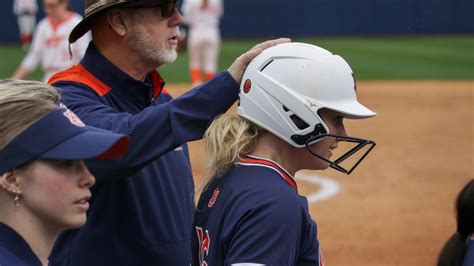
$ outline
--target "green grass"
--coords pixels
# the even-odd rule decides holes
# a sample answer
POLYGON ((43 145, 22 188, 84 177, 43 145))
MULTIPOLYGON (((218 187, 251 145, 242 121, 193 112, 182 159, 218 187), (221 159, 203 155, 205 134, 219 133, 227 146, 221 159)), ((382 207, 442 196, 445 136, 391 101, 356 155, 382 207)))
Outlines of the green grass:
MULTIPOLYGON (((306 42, 318 45, 344 57, 351 65, 358 79, 368 80, 373 79, 474 79, 474 34, 465 36, 423 36, 401 37, 378 37, 356 38, 343 37, 335 38, 296 38, 292 41, 306 42)), ((227 68, 239 55, 265 39, 245 39, 241 40, 223 40, 219 66, 220 70, 227 68)), ((5 78, 12 74, 25 54, 18 46, 0 46, 0 78, 5 78)), ((174 63, 166 65, 159 69, 165 79, 169 82, 189 82, 187 62, 188 58, 187 52, 182 52, 174 63)), ((41 79, 41 71, 36 71, 30 78, 41 79)))

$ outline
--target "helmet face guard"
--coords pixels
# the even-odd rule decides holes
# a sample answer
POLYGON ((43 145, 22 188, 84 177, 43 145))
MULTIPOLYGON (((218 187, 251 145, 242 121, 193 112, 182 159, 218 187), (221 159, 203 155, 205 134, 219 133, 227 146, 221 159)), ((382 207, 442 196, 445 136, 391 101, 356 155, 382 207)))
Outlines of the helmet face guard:
POLYGON ((296 143, 300 145, 304 145, 309 152, 314 156, 328 163, 330 167, 343 173, 350 175, 355 169, 362 161, 372 150, 376 146, 375 142, 371 140, 353 137, 345 136, 340 136, 331 134, 327 134, 325 127, 321 124, 317 124, 314 131, 308 134, 304 135, 294 135, 290 138, 296 143), (356 143, 356 145, 333 161, 327 159, 320 155, 311 148, 311 145, 327 137, 332 137, 337 139, 337 141, 342 142, 356 143), (363 152, 360 158, 355 162, 347 169, 343 166, 341 164, 347 160, 348 158, 357 153, 358 152, 363 152), (368 147, 365 152, 361 151, 366 146, 368 147))
POLYGON ((348 175, 352 173, 355 169, 377 144, 375 142, 367 139, 363 139, 351 137, 347 137, 328 134, 324 134, 314 138, 318 139, 326 137, 334 137, 340 141, 344 141, 353 143, 357 143, 357 145, 348 151, 343 154, 333 161, 329 160, 318 154, 311 149, 310 143, 317 139, 310 138, 306 141, 305 145, 308 151, 314 156, 328 163, 330 167, 348 175), (358 152, 362 149, 368 145, 368 148, 356 162, 352 166, 347 169, 340 164, 345 161, 351 156, 358 152))

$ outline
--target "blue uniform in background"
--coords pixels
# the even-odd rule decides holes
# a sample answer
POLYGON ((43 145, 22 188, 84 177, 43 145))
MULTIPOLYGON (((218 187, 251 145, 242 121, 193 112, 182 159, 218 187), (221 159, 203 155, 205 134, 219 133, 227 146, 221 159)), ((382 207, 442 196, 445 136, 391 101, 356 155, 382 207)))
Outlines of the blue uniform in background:
POLYGON ((51 265, 103 266, 178 265, 189 265, 191 260, 190 242, 194 210, 194 186, 186 142, 202 138, 205 130, 215 116, 226 111, 238 97, 239 86, 227 71, 222 72, 207 84, 192 90, 173 101, 170 95, 163 90, 164 82, 156 71, 149 74, 145 82, 135 80, 107 60, 91 43, 81 64, 52 77, 50 83, 62 89, 61 100, 82 119, 85 124, 130 135, 129 152, 125 157, 115 161, 90 161, 86 163, 98 180, 92 191, 91 207, 86 225, 80 229, 67 231, 61 235, 55 245, 51 258, 51 265))
POLYGON ((26 241, 15 231, 11 228, 5 224, 0 222, 0 266, 42 266, 42 263, 34 253, 26 241))
POLYGON ((214 178, 200 197, 195 217, 192 246, 193 254, 193 265, 203 265, 214 266, 229 265, 237 263, 248 263, 272 265, 324 265, 317 237, 317 227, 308 210, 308 204, 305 197, 298 195, 296 183, 288 172, 273 161, 252 156, 248 156, 234 166, 222 177, 214 178))

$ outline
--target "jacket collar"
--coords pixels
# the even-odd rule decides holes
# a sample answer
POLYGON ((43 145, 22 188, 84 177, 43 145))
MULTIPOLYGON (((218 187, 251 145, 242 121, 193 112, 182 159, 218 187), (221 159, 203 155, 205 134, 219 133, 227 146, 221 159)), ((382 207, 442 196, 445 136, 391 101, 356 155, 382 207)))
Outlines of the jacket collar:
POLYGON ((145 100, 149 100, 151 98, 156 98, 161 92, 165 84, 165 83, 157 71, 150 72, 145 81, 136 80, 116 66, 103 55, 99 51, 91 41, 85 55, 81 62, 81 65, 90 72, 93 76, 101 81, 113 90, 118 91, 131 97, 145 100))

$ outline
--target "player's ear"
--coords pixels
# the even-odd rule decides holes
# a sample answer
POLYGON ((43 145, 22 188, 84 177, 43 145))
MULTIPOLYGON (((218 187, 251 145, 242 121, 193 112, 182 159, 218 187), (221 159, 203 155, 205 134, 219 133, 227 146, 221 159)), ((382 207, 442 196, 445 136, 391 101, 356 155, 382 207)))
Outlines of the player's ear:
POLYGON ((107 22, 109 26, 109 28, 113 30, 116 34, 122 37, 126 34, 127 30, 126 15, 127 17, 126 11, 122 9, 113 9, 108 12, 107 13, 107 22))
POLYGON ((19 177, 17 171, 13 170, 0 174, 0 188, 1 188, 11 193, 14 193, 20 189, 20 184, 19 177))

